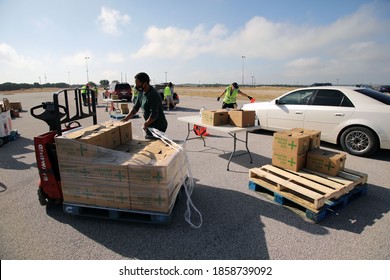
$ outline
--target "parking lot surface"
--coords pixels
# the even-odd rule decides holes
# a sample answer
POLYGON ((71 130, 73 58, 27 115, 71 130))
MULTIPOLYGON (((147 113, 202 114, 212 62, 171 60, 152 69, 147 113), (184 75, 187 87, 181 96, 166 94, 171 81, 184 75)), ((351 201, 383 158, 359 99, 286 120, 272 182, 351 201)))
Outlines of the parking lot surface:
MULTIPOLYGON (((265 259, 278 260, 287 259, 308 260, 341 259, 390 260, 390 151, 380 151, 371 158, 363 158, 347 155, 346 167, 368 174, 368 193, 339 211, 333 213, 320 223, 314 224, 292 211, 248 189, 248 169, 271 163, 272 145, 272 132, 259 131, 249 134, 249 147, 253 157, 252 165, 247 155, 233 158, 228 172, 226 166, 233 145, 231 136, 210 130, 206 140, 206 148, 200 139, 186 141, 186 149, 195 183, 192 200, 203 216, 203 226, 197 230, 185 222, 186 199, 184 193, 180 194, 179 199, 173 211, 173 219, 169 225, 159 225, 116 221, 66 215, 60 206, 40 206, 37 196, 38 175, 32 138, 48 131, 48 125, 30 116, 29 109, 46 101, 52 101, 51 93, 27 93, 15 95, 0 95, 12 101, 21 101, 24 111, 13 122, 13 128, 19 130, 20 138, 7 144, 0 148, 0 258, 4 260, 13 259, 70 259, 74 260, 127 259, 164 259, 168 260, 183 259, 221 260, 226 259, 265 259)), ((177 121, 177 117, 198 115, 200 108, 219 109, 221 104, 213 98, 191 97, 182 96, 180 103, 175 110, 165 111, 169 123, 167 134, 171 139, 184 140, 187 134, 187 124, 177 121)), ((143 118, 133 119, 133 138, 143 139, 142 126, 143 118)), ((111 119, 100 101, 98 108, 98 123, 111 119)), ((340 151, 339 147, 321 142, 323 148, 340 151)), ((92 119, 84 119, 82 125, 92 125, 92 119)), ((238 150, 242 151, 246 148, 238 144, 238 150)), ((199 221, 194 213, 193 222, 199 221)))

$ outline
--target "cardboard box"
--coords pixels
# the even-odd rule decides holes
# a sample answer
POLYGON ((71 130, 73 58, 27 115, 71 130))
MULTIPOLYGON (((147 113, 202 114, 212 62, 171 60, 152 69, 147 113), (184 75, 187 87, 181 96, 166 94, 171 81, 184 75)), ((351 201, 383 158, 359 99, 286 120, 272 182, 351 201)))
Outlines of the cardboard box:
POLYGON ((161 141, 131 140, 117 147, 117 150, 109 149, 88 144, 79 140, 69 139, 60 135, 56 140, 58 160, 64 197, 64 202, 111 208, 120 208, 132 210, 153 211, 168 213, 172 208, 178 193, 187 175, 186 163, 184 151, 171 148, 161 141))
POLYGON ((18 110, 20 113, 22 110, 22 106, 21 102, 17 101, 15 102, 9 102, 10 108, 14 110, 18 110))
POLYGON ((122 109, 121 110, 121 114, 129 114, 130 110, 129 112, 129 108, 124 108, 122 109))
POLYGON ((126 103, 122 103, 121 105, 120 103, 120 108, 123 109, 129 109, 128 104, 126 103))
POLYGON ((127 142, 132 139, 132 123, 130 122, 123 122, 120 121, 116 122, 106 122, 101 124, 107 127, 119 127, 120 140, 120 144, 123 144, 127 142))
POLYGON ((120 145, 121 143, 121 141, 120 130, 118 126, 112 126, 102 129, 101 131, 106 137, 107 147, 108 149, 112 149, 120 145))
POLYGON ((71 203, 89 205, 96 205, 96 200, 94 186, 93 182, 87 180, 83 181, 76 181, 70 178, 62 177, 61 183, 64 202, 71 203))
POLYGON ((106 135, 101 131, 97 131, 99 132, 95 132, 90 135, 83 137, 79 139, 78 140, 84 143, 101 147, 108 148, 106 135))
POLYGON ((281 151, 275 150, 273 150, 272 157, 272 164, 279 167, 294 171, 298 171, 305 167, 306 159, 306 153, 295 155, 297 154, 288 154, 281 151))
POLYGON ((229 122, 229 118, 228 111, 226 110, 219 110, 213 111, 207 110, 203 110, 202 113, 202 123, 205 124, 215 126, 227 125, 229 122))
POLYGON ((112 184, 100 184, 95 187, 95 193, 96 197, 95 200, 95 204, 98 206, 112 208, 131 209, 131 205, 129 189, 128 187, 119 187, 112 184))
POLYGON ((153 186, 148 185, 146 186, 142 186, 134 184, 130 184, 130 188, 131 206, 133 210, 148 211, 154 211, 166 213, 169 213, 172 208, 175 201, 178 193, 180 189, 184 182, 186 175, 179 172, 167 185, 153 186))
POLYGON ((92 134, 95 132, 99 131, 107 126, 103 125, 104 124, 97 124, 87 127, 82 127, 70 130, 71 131, 65 132, 64 131, 63 136, 68 139, 78 139, 92 134))
POLYGON ((321 131, 317 130, 312 130, 300 128, 295 128, 290 131, 295 132, 306 134, 310 136, 309 150, 312 150, 316 148, 320 148, 320 143, 321 131))
POLYGON ((308 151, 309 147, 310 140, 310 136, 305 134, 296 132, 288 131, 283 131, 279 132, 275 132, 273 139, 273 150, 277 150, 277 151, 286 153, 287 154, 292 154, 297 155, 302 154, 308 151))
POLYGON ((228 112, 229 118, 229 124, 234 126, 241 127, 247 127, 254 126, 255 124, 255 111, 232 110, 231 110, 228 112))
POLYGON ((322 149, 315 149, 307 153, 306 168, 315 171, 325 174, 333 176, 337 176, 339 172, 343 170, 345 165, 346 157, 346 153, 338 153, 322 149))

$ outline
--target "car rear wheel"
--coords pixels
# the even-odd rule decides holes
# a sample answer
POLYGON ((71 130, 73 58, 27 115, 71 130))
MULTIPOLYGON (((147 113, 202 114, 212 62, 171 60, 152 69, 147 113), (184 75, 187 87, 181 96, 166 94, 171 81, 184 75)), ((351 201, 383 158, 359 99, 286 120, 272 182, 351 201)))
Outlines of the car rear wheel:
POLYGON ((351 127, 345 130, 341 135, 340 140, 340 144, 343 150, 353 155, 360 156, 368 156, 374 153, 378 149, 379 145, 376 135, 369 129, 364 127, 357 126, 351 127))

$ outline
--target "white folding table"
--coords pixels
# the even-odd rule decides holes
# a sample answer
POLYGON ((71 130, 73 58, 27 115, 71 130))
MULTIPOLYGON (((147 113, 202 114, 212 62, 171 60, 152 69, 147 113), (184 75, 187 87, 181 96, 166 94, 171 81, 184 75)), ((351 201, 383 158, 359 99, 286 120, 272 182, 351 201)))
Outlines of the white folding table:
MULTIPOLYGON (((247 152, 243 154, 249 154, 251 164, 253 162, 251 154, 248 147, 248 133, 255 130, 260 129, 259 125, 248 127, 238 127, 230 125, 216 126, 207 125, 202 123, 201 117, 198 115, 193 116, 177 117, 178 121, 186 122, 188 126, 188 131, 187 136, 185 140, 195 139, 193 138, 189 138, 190 132, 194 130, 191 128, 191 124, 205 127, 209 129, 226 133, 233 138, 233 150, 230 156, 227 166, 227 170, 229 171, 229 166, 231 161, 233 157, 243 155, 241 154, 235 155, 236 149, 236 145, 237 141, 244 142, 247 152), (241 132, 245 132, 245 140, 237 138, 236 134, 241 132)), ((204 146, 206 146, 205 139, 200 135, 199 137, 203 140, 204 146)))

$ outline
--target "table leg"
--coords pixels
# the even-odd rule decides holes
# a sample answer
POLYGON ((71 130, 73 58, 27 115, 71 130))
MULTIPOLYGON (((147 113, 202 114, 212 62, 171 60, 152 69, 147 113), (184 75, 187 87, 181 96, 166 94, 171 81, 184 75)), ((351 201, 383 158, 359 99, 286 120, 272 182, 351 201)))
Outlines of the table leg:
MULTIPOLYGON (((185 140, 186 142, 189 138, 190 132, 193 131, 194 131, 194 130, 190 128, 190 123, 187 123, 188 127, 187 131, 187 135, 185 140)), ((204 138, 202 135, 199 136, 202 140, 205 148, 206 144, 204 138)), ((194 139, 196 138, 192 138, 190 139, 194 139)))
POLYGON ((236 145, 237 137, 236 139, 236 134, 235 132, 232 136, 234 140, 233 149, 233 150, 229 158, 229 160, 227 166, 227 171, 229 171, 229 168, 231 160, 232 159, 234 154, 236 151, 236 145))
POLYGON ((253 161, 253 160, 250 152, 248 146, 248 133, 250 132, 246 131, 246 138, 245 143, 246 149, 249 155, 251 160, 250 162, 252 165, 253 161))
POLYGON ((185 140, 186 142, 188 140, 191 130, 190 129, 190 125, 191 124, 187 123, 188 127, 187 136, 185 140))

